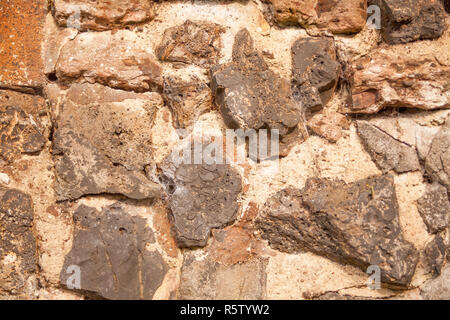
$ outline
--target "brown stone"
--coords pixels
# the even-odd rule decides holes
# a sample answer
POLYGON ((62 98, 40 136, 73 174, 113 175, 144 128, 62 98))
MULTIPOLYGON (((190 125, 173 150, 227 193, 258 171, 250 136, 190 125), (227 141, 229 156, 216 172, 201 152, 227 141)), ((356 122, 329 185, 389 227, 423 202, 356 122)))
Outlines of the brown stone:
POLYGON ((162 87, 161 67, 152 54, 142 49, 137 48, 132 40, 127 38, 132 33, 124 32, 119 32, 113 33, 109 32, 90 32, 79 34, 74 40, 70 41, 62 48, 56 67, 56 76, 61 82, 66 83, 83 80, 91 83, 95 82, 115 88, 139 92, 157 90, 162 87))
POLYGON ((145 22, 154 18, 155 14, 153 8, 154 5, 152 0, 99 0, 95 1, 85 0, 51 0, 52 9, 55 19, 60 26, 71 27, 84 31, 92 30, 101 31, 117 28, 122 28, 134 24, 145 22))
POLYGON ((221 40, 221 34, 226 30, 218 24, 206 22, 186 20, 182 25, 165 30, 162 40, 156 50, 157 55, 160 60, 172 62, 177 65, 194 64, 201 67, 208 68, 216 64, 220 58, 221 40))
POLYGON ((326 111, 324 112, 315 114, 307 123, 308 127, 315 133, 333 143, 337 142, 343 135, 343 130, 349 130, 349 123, 346 117, 339 113, 326 111))
POLYGON ((443 239, 440 235, 436 235, 433 240, 428 243, 425 248, 422 254, 422 257, 426 272, 437 275, 441 274, 442 268, 445 262, 446 251, 446 247, 443 239))
POLYGON ((43 40, 43 28, 45 20, 47 0, 24 1, 20 0, 2 1, 0 9, 0 40, 1 44, 0 57, 0 87, 41 89, 45 81, 43 70, 43 62, 41 56, 41 43, 43 40))
POLYGON ((424 222, 427 227, 428 232, 433 234, 437 233, 446 229, 449 224, 450 216, 450 203, 448 199, 447 193, 447 189, 439 184, 435 184, 430 186, 424 196, 417 200, 417 207, 420 214, 424 222))

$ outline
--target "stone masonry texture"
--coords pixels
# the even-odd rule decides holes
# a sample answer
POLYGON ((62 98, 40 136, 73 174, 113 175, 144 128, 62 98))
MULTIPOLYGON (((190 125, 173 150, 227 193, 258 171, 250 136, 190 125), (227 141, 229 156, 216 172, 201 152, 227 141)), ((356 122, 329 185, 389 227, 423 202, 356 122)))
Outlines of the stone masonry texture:
POLYGON ((0 299, 13 300, 385 300, 395 299, 448 300, 450 291, 450 22, 448 0, 103 0, 0 0, 0 299))

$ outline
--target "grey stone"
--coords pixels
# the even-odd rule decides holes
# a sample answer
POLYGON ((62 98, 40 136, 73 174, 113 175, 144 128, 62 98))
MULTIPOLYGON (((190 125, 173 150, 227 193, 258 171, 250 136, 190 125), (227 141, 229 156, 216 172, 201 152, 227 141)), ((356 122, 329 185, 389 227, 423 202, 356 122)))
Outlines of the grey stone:
POLYGON ((420 214, 424 222, 427 227, 428 232, 434 234, 444 230, 449 225, 450 213, 450 203, 448 199, 447 192, 446 188, 439 184, 431 185, 424 196, 417 200, 417 207, 420 214))
POLYGON ((434 279, 427 281, 420 289, 422 297, 427 300, 450 300, 450 264, 447 264, 443 269, 441 275, 434 279))
POLYGON ((393 137, 366 121, 357 121, 357 125, 358 133, 366 150, 370 155, 372 159, 383 172, 394 170, 399 173, 411 171, 420 170, 420 166, 417 153, 414 147, 393 138, 393 137))
POLYGON ((414 273, 419 256, 414 246, 403 238, 399 222, 398 207, 393 178, 387 175, 369 178, 348 184, 344 182, 324 179, 308 179, 305 187, 301 190, 290 187, 282 190, 267 200, 256 221, 263 236, 273 248, 286 252, 293 253, 308 251, 321 255, 341 263, 354 265, 365 271, 369 265, 378 265, 381 270, 381 281, 392 287, 403 287, 409 284, 414 273))
POLYGON ((158 288, 161 284, 168 269, 167 265, 158 251, 149 251, 145 246, 155 243, 155 237, 153 231, 148 227, 145 218, 128 214, 120 202, 104 208, 101 212, 94 208, 82 205, 74 212, 75 232, 71 251, 66 255, 63 268, 60 275, 61 284, 66 287, 74 284, 71 280, 70 266, 78 266, 80 270, 80 288, 73 288, 90 297, 112 299, 151 299, 158 288))

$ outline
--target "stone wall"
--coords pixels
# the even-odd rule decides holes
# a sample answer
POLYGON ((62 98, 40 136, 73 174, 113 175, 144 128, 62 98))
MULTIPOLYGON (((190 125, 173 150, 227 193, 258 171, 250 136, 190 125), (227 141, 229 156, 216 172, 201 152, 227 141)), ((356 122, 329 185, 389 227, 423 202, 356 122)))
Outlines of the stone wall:
POLYGON ((450 229, 450 24, 448 0, 251 0, 245 1, 3 0, 0 11, 0 299, 450 299, 450 229), (225 135, 231 130, 277 130, 279 153, 268 159, 253 152, 250 139, 229 147, 225 135), (212 144, 223 161, 185 163, 178 161, 181 152, 206 154, 212 144), (380 283, 366 284, 372 275, 379 276, 380 283))

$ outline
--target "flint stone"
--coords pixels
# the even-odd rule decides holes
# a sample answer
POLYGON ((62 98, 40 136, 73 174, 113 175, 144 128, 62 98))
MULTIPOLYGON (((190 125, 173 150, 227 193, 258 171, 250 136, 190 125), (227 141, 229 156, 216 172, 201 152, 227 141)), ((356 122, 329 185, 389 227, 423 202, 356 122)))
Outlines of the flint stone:
POLYGON ((390 44, 406 43, 418 40, 437 38, 441 36, 445 28, 445 13, 444 8, 440 1, 436 0, 369 0, 369 4, 379 6, 381 10, 381 30, 384 41, 390 44))
POLYGON ((443 185, 446 186, 448 191, 450 192, 450 115, 444 124, 434 138, 429 152, 426 158, 425 163, 425 169, 428 175, 434 180, 439 182, 443 185))
POLYGON ((108 31, 106 32, 91 32, 79 34, 74 40, 70 41, 63 46, 56 67, 56 76, 63 83, 68 83, 85 80, 87 82, 92 83, 96 82, 114 88, 138 92, 149 91, 156 91, 162 87, 162 71, 161 67, 154 56, 150 52, 136 47, 132 38, 133 34, 127 31, 113 33, 108 31))
POLYGON ((401 173, 410 171, 421 170, 417 153, 414 147, 395 139, 375 126, 366 121, 357 121, 357 125, 358 133, 366 150, 370 155, 372 159, 382 171, 386 173, 391 170, 401 173))
POLYGON ((439 232, 445 230, 449 224, 450 214, 450 203, 448 199, 447 193, 447 189, 439 184, 433 184, 429 189, 424 196, 417 200, 417 207, 420 214, 424 222, 427 227, 428 232, 434 234, 439 232))
POLYGON ((333 43, 330 39, 302 38, 295 41, 291 49, 292 57, 292 82, 294 98, 298 99, 302 104, 304 109, 310 111, 316 111, 322 108, 331 98, 336 87, 341 70, 341 66, 337 61, 335 48, 333 43))
POLYGON ((114 194, 122 194, 133 199, 156 198, 159 194, 161 188, 143 173, 146 168, 152 164, 151 132, 155 111, 164 104, 158 93, 144 93, 140 94, 112 89, 98 85, 81 84, 72 86, 68 93, 57 121, 57 127, 54 133, 53 145, 56 173, 56 183, 55 188, 58 200, 76 199, 84 195, 105 193, 114 194))
POLYGON ((87 0, 52 0, 51 6, 54 17, 59 26, 76 28, 81 31, 86 31, 91 30, 100 31, 109 30, 115 28, 122 28, 132 24, 142 23, 153 19, 155 15, 153 8, 153 0, 136 0, 132 1, 126 0, 99 0, 95 1, 87 0))
POLYGON ((152 251, 148 250, 145 246, 155 243, 154 231, 149 228, 145 219, 141 217, 128 214, 120 202, 104 208, 101 212, 94 208, 83 205, 79 206, 74 214, 75 230, 73 244, 70 252, 66 255, 63 268, 60 275, 61 284, 65 287, 72 285, 70 272, 67 272, 70 266, 78 266, 80 270, 80 288, 73 288, 91 297, 101 297, 107 299, 151 299, 163 280, 168 268, 160 253, 156 250, 152 251))
POLYGON ((428 243, 425 248, 422 255, 424 262, 425 270, 429 273, 434 274, 432 275, 437 275, 441 274, 441 271, 445 261, 446 253, 446 247, 443 239, 440 235, 436 235, 433 240, 428 243))
POLYGON ((226 30, 218 24, 199 21, 194 21, 186 20, 182 25, 170 28, 165 30, 162 40, 156 50, 157 56, 160 60, 172 62, 177 65, 190 64, 194 64, 201 67, 209 68, 218 63, 220 56, 220 50, 222 46, 221 41, 221 34, 226 30))
POLYGON ((0 288, 0 293, 5 292, 12 294, 23 294, 26 289, 27 284, 36 277, 38 259, 37 254, 36 241, 33 232, 33 222, 34 216, 33 203, 31 197, 27 194, 15 189, 9 189, 0 187, 0 288))
POLYGON ((219 107, 225 122, 230 128, 255 129, 267 128, 279 130, 280 135, 285 135, 294 129, 301 120, 301 110, 291 98, 291 91, 288 81, 269 69, 263 58, 262 54, 254 49, 252 38, 246 29, 242 29, 236 35, 233 47, 232 62, 215 66, 211 71, 211 88, 215 96, 215 101, 219 107))
POLYGON ((417 251, 412 244, 403 239, 399 223, 398 206, 393 179, 387 175, 368 178, 348 184, 342 181, 334 181, 326 179, 308 179, 305 187, 301 190, 289 187, 269 198, 255 222, 262 232, 263 238, 268 240, 273 248, 290 253, 310 251, 341 263, 354 265, 366 272, 368 265, 378 265, 381 270, 381 281, 392 287, 403 287, 409 284, 414 273, 418 259, 417 251))

